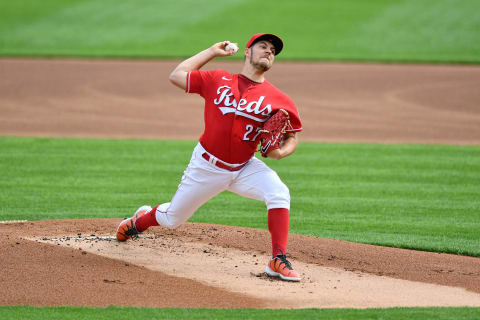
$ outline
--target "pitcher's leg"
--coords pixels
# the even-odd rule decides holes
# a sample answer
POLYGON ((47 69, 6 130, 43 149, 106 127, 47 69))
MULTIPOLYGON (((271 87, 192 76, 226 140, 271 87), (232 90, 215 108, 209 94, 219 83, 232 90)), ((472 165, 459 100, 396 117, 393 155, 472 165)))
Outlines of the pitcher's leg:
POLYGON ((271 235, 272 245, 272 256, 274 257, 280 254, 285 254, 287 250, 289 227, 289 210, 284 208, 277 208, 273 209, 268 209, 268 229, 271 235))
POLYGON ((175 228, 189 219, 198 208, 210 199, 225 189, 229 182, 227 177, 220 175, 212 175, 210 171, 197 168, 191 172, 183 179, 170 203, 166 203, 156 207, 156 220, 161 225, 170 228, 175 228))
POLYGON ((230 191, 237 193, 243 196, 259 200, 264 201, 267 207, 268 213, 268 228, 271 234, 272 242, 272 256, 274 257, 279 254, 285 254, 287 249, 289 222, 290 196, 287 186, 282 182, 277 173, 267 166, 263 161, 253 158, 250 162, 239 174, 229 188, 230 191))
POLYGON ((260 200, 265 202, 268 210, 268 228, 271 235, 272 245, 272 258, 266 267, 265 271, 272 276, 279 277, 284 280, 293 281, 300 281, 300 275, 292 267, 286 256, 288 240, 289 224, 290 195, 287 187, 281 180, 278 175, 263 162, 253 157, 247 166, 241 172, 229 188, 229 190, 249 198, 260 200))
POLYGON ((289 220, 290 196, 287 186, 282 182, 277 173, 267 166, 263 161, 253 158, 247 166, 241 172, 229 189, 231 191, 247 197, 259 200, 264 201, 267 207, 268 213, 268 227, 271 234, 272 242, 272 256, 274 257, 278 254, 285 254, 288 240, 289 220))
POLYGON ((197 209, 207 201, 225 189, 230 183, 232 177, 230 172, 222 172, 215 169, 196 152, 195 150, 189 165, 185 171, 181 181, 175 194, 170 202, 155 206, 148 214, 139 218, 137 223, 138 231, 142 231, 151 226, 159 225, 170 228, 176 228, 190 218, 197 209))
POLYGON ((270 168, 262 161, 256 158, 252 158, 248 164, 239 174, 228 188, 228 190, 243 196, 265 202, 267 209, 283 208, 290 209, 290 195, 288 187, 283 183, 277 173, 270 168))

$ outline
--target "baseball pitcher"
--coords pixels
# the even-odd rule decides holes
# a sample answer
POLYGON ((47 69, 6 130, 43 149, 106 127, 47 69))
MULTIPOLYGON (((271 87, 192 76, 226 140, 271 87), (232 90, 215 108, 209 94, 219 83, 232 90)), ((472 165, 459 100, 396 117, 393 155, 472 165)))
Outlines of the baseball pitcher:
POLYGON ((244 49, 245 60, 242 70, 239 74, 233 74, 223 70, 199 70, 215 57, 230 56, 237 52, 239 46, 229 41, 219 42, 180 63, 170 75, 170 81, 187 92, 198 94, 205 99, 204 116, 205 129, 196 146, 176 192, 170 202, 157 205, 153 209, 149 206, 141 206, 131 218, 123 220, 118 227, 116 236, 119 241, 125 241, 152 226, 177 227, 189 219, 198 208, 211 198, 225 190, 250 198, 265 202, 268 212, 268 226, 272 242, 272 257, 265 269, 267 274, 289 281, 300 281, 299 273, 294 271, 286 256, 289 225, 290 195, 287 187, 273 170, 255 156, 258 146, 262 156, 278 159, 288 156, 296 150, 298 144, 297 133, 303 129, 296 106, 290 98, 265 79, 265 72, 271 68, 276 56, 282 51, 283 43, 279 37, 273 34, 260 33, 252 36, 244 49))

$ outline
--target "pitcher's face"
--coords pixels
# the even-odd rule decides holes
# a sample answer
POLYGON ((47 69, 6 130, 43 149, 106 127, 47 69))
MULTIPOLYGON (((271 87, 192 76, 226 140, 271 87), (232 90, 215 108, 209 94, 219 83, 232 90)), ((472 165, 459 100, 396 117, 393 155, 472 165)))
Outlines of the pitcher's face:
POLYGON ((271 42, 267 41, 259 41, 249 48, 246 53, 248 62, 257 69, 265 71, 269 70, 272 66, 275 58, 275 48, 271 42))

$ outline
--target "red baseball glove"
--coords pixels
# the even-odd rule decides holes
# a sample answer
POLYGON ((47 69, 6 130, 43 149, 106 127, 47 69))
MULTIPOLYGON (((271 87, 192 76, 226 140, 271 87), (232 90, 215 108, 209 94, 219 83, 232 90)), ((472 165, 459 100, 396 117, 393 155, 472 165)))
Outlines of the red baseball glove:
POLYGON ((291 127, 288 112, 283 109, 279 109, 278 111, 265 122, 263 128, 260 132, 261 132, 260 140, 261 142, 260 151, 263 157, 267 157, 267 153, 268 153, 272 150, 279 148, 281 143, 284 139, 284 135, 286 132, 287 127, 291 127))

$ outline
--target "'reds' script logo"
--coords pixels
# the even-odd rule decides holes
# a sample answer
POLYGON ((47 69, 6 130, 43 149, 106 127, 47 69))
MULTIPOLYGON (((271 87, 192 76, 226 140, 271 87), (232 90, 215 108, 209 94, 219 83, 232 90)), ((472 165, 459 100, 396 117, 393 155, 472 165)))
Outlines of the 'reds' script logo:
POLYGON ((225 85, 221 86, 217 89, 218 98, 214 100, 214 104, 219 105, 223 102, 224 106, 219 108, 223 115, 230 113, 234 113, 239 116, 241 116, 260 122, 265 122, 272 111, 271 105, 269 104, 262 106, 265 96, 261 96, 257 101, 248 102, 246 99, 242 99, 237 103, 231 90, 231 87, 225 85))

